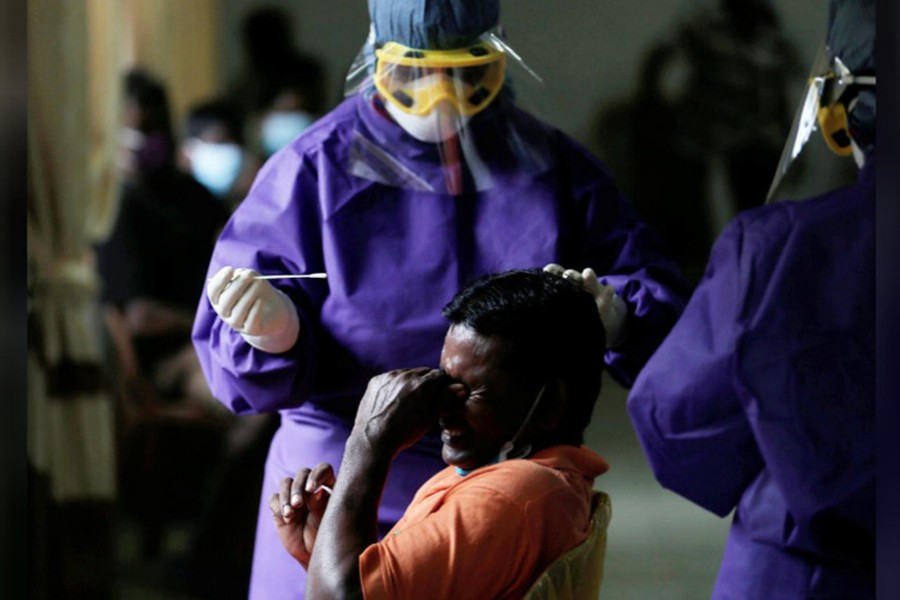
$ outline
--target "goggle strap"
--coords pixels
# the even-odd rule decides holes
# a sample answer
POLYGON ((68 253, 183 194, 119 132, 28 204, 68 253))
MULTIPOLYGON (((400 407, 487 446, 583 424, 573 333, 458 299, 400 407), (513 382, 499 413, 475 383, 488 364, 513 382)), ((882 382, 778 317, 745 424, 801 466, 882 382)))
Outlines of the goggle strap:
POLYGON ((851 75, 851 76, 845 78, 846 83, 847 85, 870 86, 876 86, 876 76, 855 76, 851 75))

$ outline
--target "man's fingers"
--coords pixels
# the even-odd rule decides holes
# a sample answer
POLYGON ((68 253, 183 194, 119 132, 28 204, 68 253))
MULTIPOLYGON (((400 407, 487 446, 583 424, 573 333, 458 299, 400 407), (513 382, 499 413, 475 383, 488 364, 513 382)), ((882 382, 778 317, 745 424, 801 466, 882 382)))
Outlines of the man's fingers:
POLYGON ((331 492, 335 484, 335 477, 334 470, 331 464, 323 462, 314 468, 310 475, 304 488, 304 492, 307 496, 307 500, 310 511, 323 511, 330 498, 331 492))
POLYGON ((279 493, 275 493, 270 496, 268 504, 276 524, 279 526, 285 523, 283 516, 282 505, 279 493))
POLYGON ((292 486, 295 480, 289 477, 285 477, 280 482, 278 495, 281 508, 281 513, 285 520, 285 521, 289 521, 293 518, 294 512, 294 507, 292 507, 290 499, 292 486))
MULTIPOLYGON (((450 389, 456 381, 443 370, 422 367, 420 368, 408 369, 398 372, 394 378, 406 391, 400 394, 414 394, 421 398, 424 402, 417 402, 417 406, 429 413, 434 413, 435 419, 443 403, 449 400, 450 396, 456 393, 450 389)), ((388 386, 394 383, 389 380, 384 384, 388 386)))
POLYGON ((427 371, 421 374, 422 383, 427 383, 430 385, 434 382, 438 385, 444 385, 448 386, 456 381, 442 369, 427 369, 427 371))
POLYGON ((319 487, 324 485, 333 488, 335 481, 335 476, 333 466, 326 462, 322 462, 311 471, 306 483, 305 490, 309 492, 315 492, 319 487))
POLYGON ((302 494, 302 489, 309 477, 310 469, 305 467, 299 469, 286 492, 283 499, 286 505, 298 509, 303 506, 305 499, 302 494))

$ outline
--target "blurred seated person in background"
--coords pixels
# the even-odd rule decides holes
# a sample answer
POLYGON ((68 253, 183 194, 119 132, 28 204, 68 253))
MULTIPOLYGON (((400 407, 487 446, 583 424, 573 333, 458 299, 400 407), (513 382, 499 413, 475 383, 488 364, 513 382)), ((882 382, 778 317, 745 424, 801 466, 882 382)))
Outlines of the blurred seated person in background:
POLYGON ((288 74, 279 80, 272 83, 271 90, 257 114, 251 132, 256 142, 256 150, 263 159, 267 159, 279 150, 289 144, 312 124, 318 116, 304 109, 304 83, 296 76, 288 74))
POLYGON ((187 398, 213 410, 219 408, 211 397, 190 344, 190 331, 197 299, 205 286, 205 272, 216 236, 228 217, 226 208, 192 177, 176 168, 174 141, 166 92, 162 84, 146 73, 135 70, 125 75, 124 148, 120 159, 124 174, 118 218, 109 239, 97 248, 97 267, 103 282, 102 300, 106 319, 119 355, 122 378, 129 392, 146 401, 149 393, 162 397, 187 398))
POLYGON ((241 202, 246 195, 260 166, 260 159, 245 150, 243 120, 239 108, 227 100, 219 99, 195 105, 189 110, 186 122, 186 138, 182 144, 179 158, 183 169, 189 172, 231 211, 241 202))
POLYGON ((481 279, 458 294, 442 311, 450 322, 438 369, 423 368, 395 370, 372 378, 362 399, 337 478, 327 462, 284 479, 269 503, 282 544, 308 570, 307 597, 424 598, 480 598, 521 597, 552 562, 587 539, 594 478, 608 470, 604 459, 581 443, 600 389, 605 334, 592 296, 574 283, 541 271, 513 271, 481 279), (394 456, 417 441, 438 422, 441 431, 442 458, 449 466, 424 484, 395 528, 380 542, 376 539, 378 503, 394 456), (326 495, 322 486, 333 486, 333 496, 326 495))
POLYGON ((283 9, 273 6, 264 6, 247 13, 242 22, 242 38, 244 53, 244 69, 228 88, 227 97, 236 99, 246 121, 246 129, 249 146, 266 158, 288 143, 325 110, 324 70, 318 59, 298 50, 295 46, 290 17, 283 9))

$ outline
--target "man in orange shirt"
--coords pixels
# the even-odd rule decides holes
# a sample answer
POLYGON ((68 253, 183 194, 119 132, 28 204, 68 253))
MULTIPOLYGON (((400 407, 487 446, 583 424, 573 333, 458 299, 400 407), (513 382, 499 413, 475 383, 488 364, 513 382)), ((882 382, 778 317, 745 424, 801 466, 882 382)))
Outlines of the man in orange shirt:
POLYGON ((440 369, 421 368, 391 371, 372 379, 362 400, 336 480, 332 466, 324 463, 284 480, 269 502, 284 548, 308 569, 307 597, 424 598, 520 598, 549 564, 583 541, 589 532, 593 479, 608 469, 605 459, 580 444, 599 392, 605 336, 593 297, 571 282, 541 271, 514 271, 482 279, 460 292, 442 311, 451 324, 443 346, 440 369), (441 429, 442 457, 449 466, 423 485, 395 528, 381 542, 376 539, 377 506, 394 456, 420 439, 437 422, 441 429))

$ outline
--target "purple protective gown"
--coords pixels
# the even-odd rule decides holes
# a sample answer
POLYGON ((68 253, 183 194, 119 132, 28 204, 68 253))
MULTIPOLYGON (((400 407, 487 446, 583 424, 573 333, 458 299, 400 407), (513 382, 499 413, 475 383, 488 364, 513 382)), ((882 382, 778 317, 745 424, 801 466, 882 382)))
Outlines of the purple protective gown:
MULTIPOLYGON (((216 316, 205 296, 200 302, 193 335, 200 361, 214 394, 237 414, 281 410, 282 425, 271 446, 261 500, 250 597, 269 600, 302 597, 306 573, 279 544, 267 502, 281 478, 324 460, 338 466, 358 402, 370 376, 401 367, 437 366, 447 324, 439 311, 463 285, 479 275, 516 268, 536 268, 553 261, 574 268, 593 267, 629 304, 628 338, 605 358, 613 374, 627 386, 681 313, 687 293, 677 267, 663 254, 656 236, 638 219, 601 164, 569 138, 511 107, 481 114, 469 124, 482 156, 490 156, 494 188, 478 193, 468 179, 469 190, 456 197, 378 183, 380 165, 367 162, 373 148, 389 149, 395 172, 398 164, 435 189, 444 188, 435 147, 416 142, 360 95, 349 98, 274 157, 262 169, 247 199, 241 204, 220 236, 208 273, 212 274, 225 265, 253 268, 265 274, 327 271, 328 280, 285 280, 272 282, 296 302, 301 321, 301 338, 293 349, 277 356, 254 349, 216 316), (494 127, 518 119, 517 131, 547 139, 554 166, 537 161, 527 168, 506 168, 522 164, 494 127)), ((395 461, 383 496, 379 518, 382 534, 399 518, 420 484, 443 467, 438 436, 430 435, 395 461)))
POLYGON ((676 326, 644 368, 629 395, 628 410, 654 472, 660 483, 722 517, 736 508, 713 598, 722 599, 874 598, 875 455, 875 164, 871 156, 857 184, 805 202, 783 202, 742 213, 731 223, 714 246, 707 271, 676 326))

